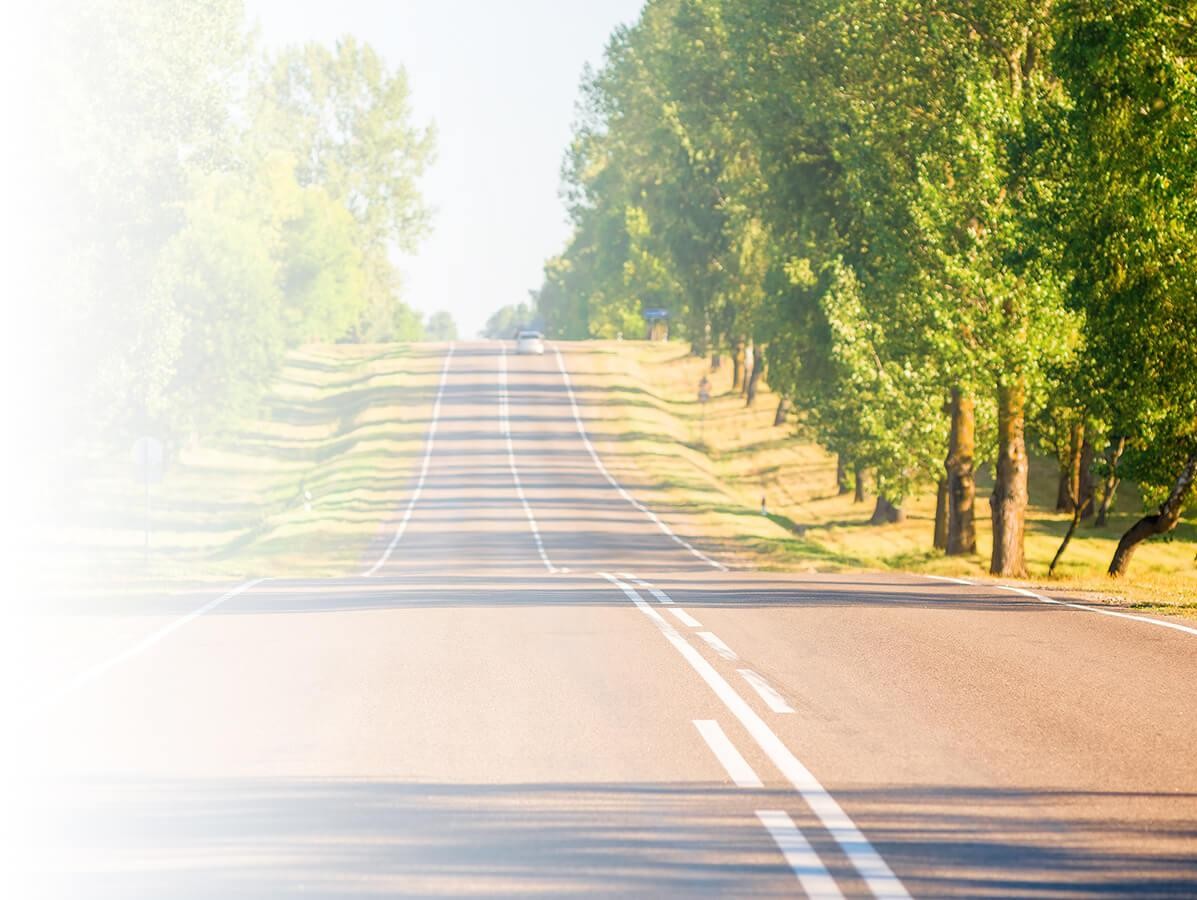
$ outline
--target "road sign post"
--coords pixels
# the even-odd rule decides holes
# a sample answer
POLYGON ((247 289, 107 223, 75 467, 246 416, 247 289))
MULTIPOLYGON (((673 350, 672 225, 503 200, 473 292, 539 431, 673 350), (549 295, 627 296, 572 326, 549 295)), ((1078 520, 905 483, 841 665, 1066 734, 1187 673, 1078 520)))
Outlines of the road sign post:
POLYGON ((148 566, 150 545, 151 521, 151 484, 161 480, 163 472, 164 448, 161 441, 151 436, 141 436, 135 440, 131 450, 131 457, 136 470, 138 479, 142 482, 144 489, 144 518, 143 563, 148 566))
POLYGON ((656 340, 668 340, 668 329, 669 311, 664 308, 653 307, 644 309, 642 314, 647 326, 646 339, 651 341, 656 340))
POLYGON ((700 382, 698 392, 698 399, 701 411, 700 418, 700 444, 705 444, 705 411, 707 403, 710 401, 710 384, 705 374, 700 382))

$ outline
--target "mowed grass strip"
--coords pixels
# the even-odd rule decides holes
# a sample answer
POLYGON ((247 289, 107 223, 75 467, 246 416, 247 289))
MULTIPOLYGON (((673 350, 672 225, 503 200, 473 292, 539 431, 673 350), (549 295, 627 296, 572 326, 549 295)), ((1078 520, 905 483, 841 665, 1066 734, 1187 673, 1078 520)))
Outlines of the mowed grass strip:
MULTIPOLYGON (((876 526, 868 525, 875 498, 867 490, 864 504, 836 491, 834 458, 790 424, 773 426, 777 397, 764 386, 751 410, 731 387, 731 363, 726 357, 720 372, 709 372, 709 360, 690 357, 684 344, 613 341, 573 345, 571 349, 586 415, 593 423, 599 448, 619 478, 655 487, 665 511, 730 561, 777 570, 899 570, 986 580, 991 537, 987 498, 992 486, 987 467, 978 474, 978 554, 949 558, 931 548, 935 496, 931 489, 907 499, 905 522, 876 526), (699 404, 697 385, 705 374, 711 382, 711 402, 699 404), (770 515, 759 512, 763 496, 770 515)), ((1114 583, 1104 573, 1120 536, 1145 510, 1134 485, 1122 484, 1108 525, 1100 530, 1083 521, 1052 579, 1046 572, 1070 518, 1054 511, 1057 472, 1053 459, 1032 458, 1026 552, 1031 579, 1024 583, 1088 600, 1197 617, 1197 523, 1191 511, 1172 535, 1140 546, 1127 579, 1114 583)))
POLYGON ((221 436, 182 448, 169 462, 161 482, 151 486, 151 547, 147 562, 143 549, 144 491, 125 452, 81 461, 71 492, 78 502, 64 514, 59 538, 64 560, 55 590, 138 593, 253 576, 334 576, 357 572, 365 550, 398 507, 421 456, 446 348, 436 345, 316 345, 292 353, 256 415, 241 422, 221 436))

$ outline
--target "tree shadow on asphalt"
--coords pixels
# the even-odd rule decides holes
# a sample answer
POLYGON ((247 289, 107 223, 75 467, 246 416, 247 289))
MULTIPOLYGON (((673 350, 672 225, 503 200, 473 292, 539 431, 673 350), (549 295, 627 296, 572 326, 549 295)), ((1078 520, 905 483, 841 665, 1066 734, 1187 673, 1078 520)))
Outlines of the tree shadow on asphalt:
MULTIPOLYGON (((474 608, 632 608, 624 592, 589 568, 558 575, 532 569, 512 575, 510 546, 504 534, 457 532, 473 548, 469 575, 457 570, 432 553, 440 541, 416 539, 373 577, 350 576, 320 579, 273 579, 205 613, 209 616, 322 613, 356 611, 474 608)), ((920 583, 917 579, 803 575, 772 576, 760 575, 715 577, 710 568, 696 562, 693 567, 654 575, 643 568, 625 564, 623 568, 652 579, 678 605, 693 611, 708 609, 918 609, 933 613, 973 612, 1084 615, 1082 611, 1052 605, 983 585, 965 588, 944 583, 920 583)), ((123 597, 104 605, 89 597, 62 603, 54 612, 64 615, 183 616, 221 593, 214 589, 163 596, 123 597)), ((625 535, 613 534, 609 542, 588 540, 587 548, 627 558, 631 552, 625 535)), ((636 587, 647 603, 657 604, 649 590, 636 587)))
MULTIPOLYGON (((756 809, 786 809, 849 896, 865 893, 863 884, 829 833, 787 785, 748 792, 713 783, 539 783, 487 784, 274 777, 218 779, 72 780, 49 842, 62 841, 59 878, 87 897, 305 896, 494 894, 717 895, 793 895, 794 877, 755 816, 756 809), (103 860, 103 867, 71 866, 75 858, 103 860)), ((1007 789, 948 785, 829 787, 914 896, 1192 896, 1197 890, 1197 795, 1007 789), (1139 822, 1109 817, 1109 810, 1155 803, 1171 817, 1154 825, 1148 845, 1139 822)))

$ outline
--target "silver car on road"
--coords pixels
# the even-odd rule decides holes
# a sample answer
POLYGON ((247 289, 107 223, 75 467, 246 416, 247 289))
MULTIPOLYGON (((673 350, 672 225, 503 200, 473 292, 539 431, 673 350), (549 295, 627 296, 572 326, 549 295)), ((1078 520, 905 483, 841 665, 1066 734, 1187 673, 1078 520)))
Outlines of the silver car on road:
POLYGON ((543 355, 545 351, 544 341, 544 337, 542 333, 535 331, 521 331, 517 333, 516 342, 516 352, 519 354, 530 354, 543 355))

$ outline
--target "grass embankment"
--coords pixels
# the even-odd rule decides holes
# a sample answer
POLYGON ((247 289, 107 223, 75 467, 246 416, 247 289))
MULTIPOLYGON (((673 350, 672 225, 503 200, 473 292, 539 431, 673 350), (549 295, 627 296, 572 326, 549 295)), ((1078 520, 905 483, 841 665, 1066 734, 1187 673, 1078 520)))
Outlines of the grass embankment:
MULTIPOLYGON (((603 451, 643 470, 648 479, 664 487, 664 502, 700 519, 703 531, 722 544, 723 552, 762 568, 838 570, 853 569, 891 569, 985 579, 991 539, 986 498, 991 487, 987 471, 978 477, 978 555, 949 558, 931 548, 935 496, 932 491, 910 498, 905 505, 907 520, 893 525, 869 526, 874 497, 862 504, 836 491, 834 458, 803 437, 794 437, 794 425, 772 426, 777 399, 765 387, 751 410, 731 389, 731 362, 709 374, 707 361, 688 356, 684 345, 637 342, 595 342, 592 368, 609 379, 608 400, 599 414, 612 421, 611 434, 623 431, 626 441, 605 443, 603 451), (711 381, 712 399, 705 409, 697 402, 697 385, 705 373, 711 381), (770 517, 760 515, 761 496, 766 496, 770 517)), ((1056 472, 1053 460, 1032 459, 1026 547, 1031 583, 1090 599, 1197 616, 1197 523, 1190 514, 1170 537, 1140 546, 1127 579, 1114 583, 1103 575, 1120 536, 1143 511, 1133 486, 1123 484, 1107 527, 1098 530, 1083 522, 1051 580, 1045 573, 1068 525, 1069 516, 1055 513, 1056 472)))
POLYGON ((257 415, 218 437, 180 451, 151 490, 151 545, 147 560, 143 550, 144 494, 126 454, 90 460, 72 491, 78 502, 63 515, 67 564, 58 569, 65 578, 54 590, 101 592, 161 591, 196 583, 266 575, 329 576, 355 571, 368 544, 396 508, 409 475, 423 450, 428 417, 444 350, 434 345, 334 345, 308 347, 292 353, 257 415))

